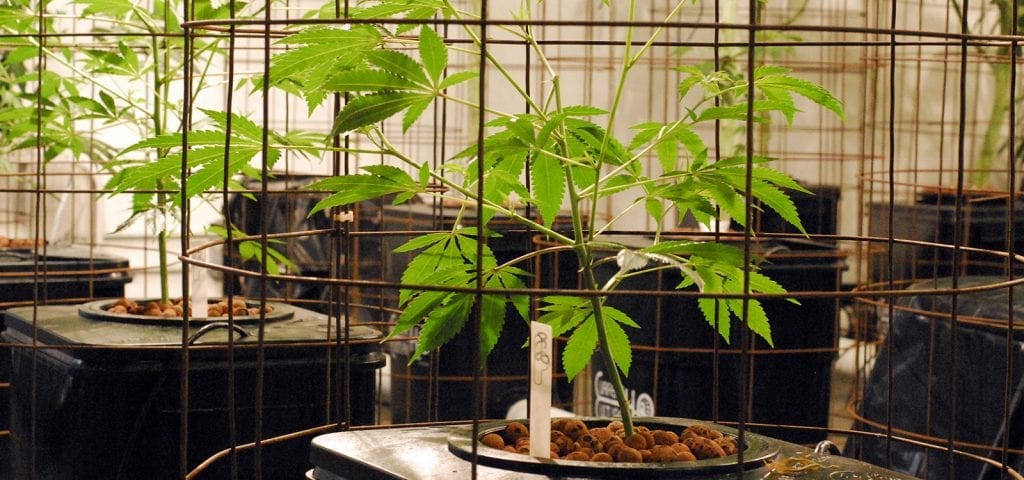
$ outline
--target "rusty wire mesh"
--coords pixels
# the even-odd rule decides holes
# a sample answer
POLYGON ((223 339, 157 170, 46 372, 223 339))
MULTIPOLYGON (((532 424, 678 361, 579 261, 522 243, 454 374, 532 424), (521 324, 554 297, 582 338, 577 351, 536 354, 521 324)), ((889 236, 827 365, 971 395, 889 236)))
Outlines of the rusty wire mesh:
MULTIPOLYGON (((638 72, 645 81, 626 98, 637 118, 674 119, 686 113, 674 99, 674 64, 745 65, 748 57, 784 67, 831 90, 846 106, 845 122, 810 107, 790 125, 754 126, 755 154, 780 158, 779 165, 816 194, 794 197, 810 236, 804 237, 769 215, 754 218, 749 243, 803 307, 765 296, 778 337, 773 349, 749 337, 727 345, 695 314, 693 292, 673 292, 678 277, 650 275, 612 298, 644 318, 643 334, 634 338, 634 395, 655 414, 711 420, 806 445, 828 438, 844 447, 844 454, 927 478, 1018 478, 1022 465, 1020 325, 1016 325, 1020 265, 1016 117, 1018 32, 990 31, 998 2, 929 0, 884 2, 767 2, 758 21, 750 22, 747 2, 697 1, 672 23, 638 72), (988 109, 1001 96, 1010 100, 994 131, 999 143, 992 185, 971 186, 972 160, 985 141, 988 109), (993 64, 1008 71, 1009 83, 990 86, 993 64), (909 409, 925 416, 922 421, 904 419, 909 409), (969 14, 961 25, 957 5, 969 14), (920 390, 903 390, 911 378, 920 390)), ((163 416, 152 431, 140 415, 112 445, 123 447, 108 475, 128 475, 160 454, 167 478, 272 477, 277 464, 297 465, 305 473, 309 440, 321 433, 398 425, 425 426, 502 417, 526 395, 527 369, 519 353, 525 334, 513 330, 479 373, 471 334, 409 365, 415 335, 387 340, 348 336, 357 325, 386 333, 397 317, 401 267, 409 260, 392 249, 423 233, 443 231, 455 223, 448 206, 429 202, 397 206, 385 201, 364 201, 350 210, 307 216, 322 194, 304 189, 313 181, 383 161, 374 155, 324 153, 311 160, 288 152, 260 179, 221 184, 176 223, 174 293, 180 296, 203 284, 212 294, 293 305, 308 313, 315 334, 276 342, 268 318, 234 319, 208 343, 189 343, 196 328, 170 323, 171 340, 156 346, 144 338, 121 342, 108 339, 63 343, 34 320, 40 307, 109 297, 157 295, 155 238, 150 224, 112 234, 131 202, 126 194, 110 195, 109 173, 90 159, 47 158, 48 145, 30 142, 17 149, 3 141, 5 170, 0 178, 0 236, 28 241, 2 250, 0 308, 16 310, 22 335, 4 335, 5 359, 17 363, 13 409, 4 452, 31 478, 77 478, 42 433, 76 426, 75 443, 103 442, 111 420, 77 423, 50 409, 47 362, 63 355, 107 362, 124 358, 143 371, 143 385, 159 377, 161 388, 146 390, 139 402, 163 416), (275 275, 239 257, 243 239, 275 245, 297 266, 275 275), (221 240, 205 232, 208 224, 237 225, 249 237, 221 240), (298 386, 279 380, 307 369, 298 386), (284 389, 299 392, 298 400, 279 400, 284 389), (387 368, 367 357, 386 352, 387 368), (156 430, 169 444, 147 444, 156 430), (167 364, 149 362, 153 351, 167 364)), ((177 117, 202 129, 201 109, 230 110, 271 129, 325 131, 332 121, 332 107, 309 114, 302 100, 245 81, 263 73, 272 57, 290 48, 278 41, 300 24, 348 25, 345 13, 358 2, 334 4, 338 19, 309 20, 318 3, 270 4, 252 19, 185 22, 187 35, 149 32, 156 41, 218 40, 226 53, 206 71, 182 71, 177 117), (187 97, 199 76, 217 80, 201 97, 187 97)), ((556 71, 577 83, 579 103, 605 103, 625 25, 652 30, 674 2, 650 1, 642 19, 622 20, 620 2, 550 1, 537 4, 538 19, 531 25, 556 71)), ((419 158, 438 166, 476 138, 476 113, 441 103, 398 141, 419 158)), ((116 52, 116 35, 97 35, 90 25, 47 21, 69 18, 53 5, 28 2, 40 31, 27 37, 56 50, 116 52)), ((590 367, 571 384, 558 374, 556 406, 581 415, 613 415, 600 368, 590 367)), ((577 269, 571 258, 553 254, 524 265, 534 275, 533 297, 577 288, 577 269)), ((487 44, 535 89, 552 79, 518 41, 497 36, 487 44)), ((49 72, 80 74, 44 51, 29 59, 25 101, 39 112, 52 107, 31 89, 49 72)), ((535 232, 511 226, 491 246, 511 259, 545 245, 535 232)), ((479 91, 463 87, 487 105, 520 112, 493 78, 479 91)), ((123 148, 122 132, 84 117, 77 124, 123 148)), ((108 382, 89 401, 126 395, 116 378, 63 370, 108 382)), ((468 42, 453 20, 427 20, 453 44, 468 42)), ((488 26, 518 25, 512 14, 489 1, 488 26)), ((23 33, 0 32, 3 57, 22 45, 23 33)), ((654 227, 640 218, 614 233, 643 237, 654 227)), ((720 126, 705 132, 719 149, 731 134, 720 126)), ((607 221, 621 208, 613 197, 598 209, 607 221)), ((469 54, 452 57, 452 67, 474 67, 469 54)), ((108 87, 93 85, 83 97, 108 87)))

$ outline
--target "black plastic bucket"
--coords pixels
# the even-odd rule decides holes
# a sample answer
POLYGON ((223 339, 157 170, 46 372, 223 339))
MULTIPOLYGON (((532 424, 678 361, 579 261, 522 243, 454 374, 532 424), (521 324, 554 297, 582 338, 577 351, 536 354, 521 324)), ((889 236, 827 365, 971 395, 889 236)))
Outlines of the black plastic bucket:
MULTIPOLYGON (((1009 213, 1013 213, 1015 237, 1012 242, 1012 252, 1024 253, 1024 202, 1013 202, 1013 212, 1008 211, 1005 199, 997 198, 984 201, 963 201, 962 218, 957 219, 955 197, 930 195, 923 197, 912 205, 898 204, 892 206, 893 238, 931 242, 952 247, 958 229, 960 236, 959 240, 963 246, 1002 252, 1007 252, 1007 233, 1009 213)), ((952 275, 954 262, 952 249, 896 243, 892 246, 894 280, 939 278, 952 275)), ((960 251, 958 273, 968 275, 1006 275, 1004 259, 996 255, 978 252, 960 251)), ((888 234, 890 205, 874 203, 870 205, 872 222, 871 235, 885 238, 888 234)), ((888 278, 888 251, 880 247, 873 254, 871 275, 874 281, 883 281, 888 278)), ((1024 269, 1014 263, 1015 275, 1020 276, 1024 269)))
POLYGON ((129 261, 120 257, 97 254, 81 248, 49 248, 38 253, 30 249, 16 249, 0 250, 0 308, 36 303, 36 287, 38 283, 38 304, 59 303, 63 300, 119 297, 124 295, 124 285, 133 279, 128 273, 129 261))
MULTIPOLYGON (((261 373, 255 348, 256 324, 236 324, 236 348, 227 350, 227 325, 208 322, 207 333, 196 338, 188 359, 188 404, 182 404, 182 359, 180 323, 164 325, 98 320, 80 315, 77 306, 39 307, 35 316, 40 349, 18 348, 32 344, 33 309, 21 308, 8 310, 8 328, 3 337, 13 345, 12 396, 13 478, 29 478, 33 455, 38 478, 59 479, 130 478, 167 479, 180 478, 181 412, 188 410, 187 458, 190 469, 220 450, 254 441, 257 419, 262 423, 262 439, 342 420, 329 411, 349 403, 354 424, 371 424, 375 419, 375 371, 385 363, 379 348, 380 331, 363 326, 350 327, 348 359, 340 342, 328 342, 328 317, 292 306, 288 318, 265 325, 262 410, 256 406, 257 376, 261 373), (234 405, 228 404, 228 378, 234 368, 234 405), (236 431, 233 439, 230 433, 232 411, 236 431), (338 393, 345 384, 349 390, 338 393)), ((308 467, 308 438, 262 447, 262 472, 265 479, 299 478, 308 467)), ((230 478, 230 460, 217 461, 199 478, 230 478)), ((239 453, 239 478, 253 478, 253 454, 239 453)))

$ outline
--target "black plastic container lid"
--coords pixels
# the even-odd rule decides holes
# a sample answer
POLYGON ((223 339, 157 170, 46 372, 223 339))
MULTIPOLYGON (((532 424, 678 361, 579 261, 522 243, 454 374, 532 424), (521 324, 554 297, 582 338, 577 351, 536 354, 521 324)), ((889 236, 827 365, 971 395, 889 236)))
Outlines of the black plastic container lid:
MULTIPOLYGON (((79 305, 54 305, 34 307, 18 307, 7 310, 5 338, 14 343, 32 344, 33 334, 33 312, 39 345, 46 347, 68 347, 79 350, 75 355, 82 358, 92 355, 121 357, 181 351, 182 331, 180 321, 161 325, 102 320, 81 316, 79 305)), ((305 350, 307 355, 310 347, 326 350, 326 344, 339 341, 335 336, 335 322, 325 315, 285 304, 272 304, 275 310, 288 310, 291 315, 288 319, 265 323, 264 342, 268 351, 283 352, 305 350), (308 345, 309 348, 278 348, 290 345, 297 346, 308 345)), ((199 322, 189 328, 190 345, 194 346, 197 354, 213 349, 222 354, 228 345, 230 325, 226 321, 217 323, 199 322)), ((381 332, 368 326, 353 325, 349 327, 347 339, 355 351, 378 351, 381 332)), ((234 342, 238 350, 254 352, 253 346, 257 344, 258 324, 235 323, 234 342)))
POLYGON ((45 275, 47 281, 58 281, 62 278, 72 278, 77 280, 83 276, 123 279, 126 283, 132 279, 127 271, 129 264, 128 259, 116 256, 99 254, 83 248, 48 248, 37 252, 33 249, 0 249, 0 274, 22 273, 26 275, 0 276, 0 283, 24 283, 26 278, 33 278, 37 268, 40 275, 45 275))

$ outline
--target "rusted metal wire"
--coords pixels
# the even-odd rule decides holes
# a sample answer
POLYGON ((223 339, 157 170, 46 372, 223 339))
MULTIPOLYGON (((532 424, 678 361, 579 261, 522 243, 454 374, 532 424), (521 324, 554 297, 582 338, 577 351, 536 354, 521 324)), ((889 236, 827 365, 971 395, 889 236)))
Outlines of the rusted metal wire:
MULTIPOLYGON (((983 137, 977 84, 990 64, 1013 65, 1010 92, 994 92, 1015 98, 1017 58, 993 53, 992 48, 1019 48, 1020 35, 969 31, 973 24, 958 21, 947 1, 894 0, 867 5, 847 1, 834 8, 812 4, 799 22, 770 9, 761 21, 722 20, 720 1, 701 2, 700 10, 675 22, 609 20, 595 4, 576 12, 558 1, 539 4, 545 16, 529 22, 510 18, 491 1, 484 19, 381 20, 344 18, 352 2, 337 1, 335 19, 289 18, 294 12, 268 7, 260 19, 185 20, 183 35, 153 34, 153 39, 190 41, 219 39, 232 42, 225 71, 212 74, 224 80, 227 111, 238 107, 232 97, 244 70, 268 73, 270 57, 288 47, 274 43, 304 25, 342 27, 360 24, 435 25, 451 44, 466 45, 449 27, 468 26, 494 31, 504 27, 529 27, 538 33, 537 45, 559 52, 551 59, 580 76, 581 98, 592 103, 601 96, 601 79, 583 73, 612 71, 619 59, 606 57, 607 48, 624 45, 615 33, 624 28, 667 28, 666 37, 649 45, 660 52, 646 62, 648 95, 634 107, 658 117, 680 116, 668 68, 682 61, 673 49, 691 49, 686 61, 723 66, 723 57, 742 49, 750 58, 770 50, 780 63, 841 93, 851 117, 845 124, 828 120, 795 125, 789 134, 776 127, 746 131, 748 153, 776 156, 806 183, 836 184, 841 198, 832 205, 817 197, 810 216, 835 216, 833 232, 670 232, 668 236, 681 239, 738 241, 748 256, 774 241, 808 241, 837 246, 826 253, 772 253, 763 267, 815 259, 843 264, 829 278, 837 287, 772 294, 703 294, 675 288, 674 280, 661 274, 650 289, 626 288, 608 296, 654 303, 653 340, 632 346, 636 355, 649 355, 655 396, 671 378, 673 365, 700 357, 714 373, 711 419, 730 424, 722 405, 738 388, 740 430, 766 428, 840 435, 855 447, 861 439, 882 439, 887 450, 905 444, 948 453, 949 472, 963 457, 999 469, 1001 478, 1022 478, 1005 464, 1023 452, 1003 437, 1000 445, 986 445, 931 431, 934 422, 958 423, 956 413, 941 414, 930 400, 924 407, 930 430, 919 432, 893 425, 900 412, 886 411, 886 422, 863 413, 865 389, 880 349, 892 348, 893 324, 905 315, 923 318, 932 324, 931 337, 920 339, 926 349, 936 348, 939 329, 981 329, 1005 335, 1006 377, 1004 398, 993 399, 990 414, 1011 420, 1014 338, 1021 328, 1012 321, 1014 297, 1007 306, 1007 320, 956 312, 963 296, 1007 290, 1024 283, 1024 254, 1012 244, 976 247, 968 233, 982 222, 971 215, 976 205, 993 202, 1011 206, 1023 195, 1019 190, 964 185, 964 180, 977 169, 962 164, 971 145, 983 137), (830 314, 813 322, 828 325, 837 333, 819 344, 767 348, 745 337, 729 346, 716 336, 698 347, 667 340, 679 325, 671 302, 706 298, 833 303, 830 314), (762 422, 754 414, 753 387, 766 372, 759 362, 775 358, 825 358, 830 376, 833 357, 854 356, 845 414, 855 428, 762 422), (956 196, 952 240, 903 237, 895 208, 931 194, 956 196), (923 287, 924 274, 899 278, 891 265, 902 261, 900 247, 955 273, 978 267, 999 271, 989 283, 964 285, 923 287), (952 312, 936 312, 902 303, 921 297, 952 297, 952 312), (735 386, 721 379, 728 362, 742 362, 735 386), (941 28, 922 19, 942 17, 941 28)), ((426 233, 443 232, 448 225, 443 206, 434 204, 426 219, 390 215, 383 201, 321 229, 291 210, 275 225, 268 208, 259 212, 259 229, 212 242, 192 236, 196 220, 186 213, 178 265, 184 272, 203 271, 225 279, 225 296, 242 296, 229 288, 242 281, 252 282, 257 302, 284 301, 327 313, 325 337, 281 345, 271 342, 180 345, 44 345, 34 329, 31 344, 2 343, 1 347, 32 354, 33 365, 47 353, 170 351, 181 353, 181 445, 189 445, 188 404, 197 386, 188 382, 189 356, 214 352, 256 354, 256 385, 266 385, 267 364, 278 351, 313 349, 331 357, 322 382, 332 385, 324 399, 325 425, 263 438, 263 415, 256 418, 254 441, 242 441, 233 416, 230 445, 194 466, 183 450, 180 462, 187 478, 202 478, 203 470, 237 460, 239 452, 256 452, 256 473, 274 459, 264 456, 267 447, 337 430, 387 428, 401 408, 406 425, 451 425, 486 416, 487 400, 501 382, 523 382, 527 377, 489 367, 469 374, 448 371, 446 351, 428 356, 420 370, 392 371, 391 385, 405 384, 404 405, 371 391, 378 426, 352 425, 352 402, 362 401, 348 380, 333 384, 336 372, 350 380, 349 349, 378 342, 347 338, 348 327, 356 324, 390 330, 399 314, 397 291, 407 287, 485 295, 510 292, 478 286, 460 289, 406 284, 385 266, 396 259, 388 247, 426 233), (238 247, 244 242, 283 246, 285 254, 302 254, 302 241, 326 246, 297 271, 274 274, 239 260, 238 247), (438 418, 450 385, 470 385, 474 400, 464 400, 465 419, 438 418), (425 403, 425 417, 413 418, 411 401, 425 403)), ((28 195, 33 207, 13 202, 0 213, 0 224, 21 222, 19 236, 47 222, 47 196, 108 197, 108 188, 46 185, 41 151, 37 145, 30 161, 0 175, 0 195, 28 195)), ((546 294, 600 295, 571 286, 577 272, 545 263, 563 253, 529 231, 512 229, 503 234, 526 238, 517 257, 535 273, 536 282, 516 292, 535 298, 546 294)), ((410 132, 408 143, 421 146, 432 165, 442 165, 462 140, 484 135, 483 118, 462 118, 442 104, 431 127, 410 132)), ((248 194, 263 201, 279 196, 300 204, 318 195, 301 189, 272 188, 270 174, 301 175, 308 167, 286 154, 274 173, 262 162, 263 181, 240 187, 223 180, 213 204, 248 194)), ((153 270, 148 257, 140 267, 54 270, 42 263, 29 275, 36 290, 68 277, 122 275, 142 277, 153 270)), ((279 101, 264 84, 255 91, 262 125, 303 125, 306 106, 279 101)), ((40 44, 104 49, 129 34, 76 32, 41 32, 31 37, 40 44)), ((594 411, 595 371, 587 370, 565 406, 584 413, 594 411)), ((350 139, 338 137, 327 174, 352 174, 360 162, 348 153, 350 139)), ((525 47, 515 58, 532 90, 551 79, 525 47)), ((80 296, 44 299, 41 290, 32 299, 0 300, 0 308, 85 301, 80 296)), ((995 226, 1010 240, 1020 235, 1013 207, 995 226)), ((387 339, 384 349, 395 354, 416 344, 415 334, 387 339)), ((100 240, 92 246, 134 254, 127 237, 100 240)), ((1019 180, 1008 156, 995 171, 1012 185, 1019 180)), ((488 37, 486 49, 522 47, 522 41, 488 37)), ((181 114, 185 121, 204 104, 186 94, 181 114)), ((1016 141, 1015 107, 1006 114, 1010 146, 1016 141)), ((930 394, 957 403, 956 394, 928 384, 930 394)), ((237 391, 228 394, 230 416, 243 407, 237 391)), ((25 281, 26 273, 0 271, 0 281, 25 281)), ((0 33, 0 50, 21 41, 18 35, 0 33)), ((104 172, 59 173, 76 178, 105 179, 104 172)), ((650 225, 609 234, 651 235, 650 225)), ((924 376, 940 375, 935 358, 928 358, 924 376)), ((254 401, 258 411, 268 410, 262 386, 254 401)), ((722 125, 715 127, 715 155, 721 155, 722 125)), ((954 361, 968 353, 953 344, 948 352, 954 361)), ((481 76, 478 91, 494 88, 494 80, 481 76)), ((909 224, 938 215, 918 214, 902 219, 909 224)), ((154 189, 136 193, 179 194, 175 189, 154 189)), ((331 102, 335 113, 347 100, 340 95, 331 102)), ((234 389, 237 364, 226 365, 234 389)), ((199 73, 187 69, 183 77, 189 85, 199 73)), ((886 403, 892 404, 897 391, 889 384, 886 403)), ((192 284, 185 274, 180 286, 187 294, 192 284)), ((980 1, 963 2, 965 8, 982 9, 980 1)), ((976 373, 953 368, 952 378, 976 373)), ((0 441, 10 441, 10 431, 0 430, 0 441)), ((740 65, 749 77, 755 63, 740 65)), ((47 458, 33 458, 33 466, 45 464, 47 458)), ((271 141, 263 139, 264 157, 271 141)))

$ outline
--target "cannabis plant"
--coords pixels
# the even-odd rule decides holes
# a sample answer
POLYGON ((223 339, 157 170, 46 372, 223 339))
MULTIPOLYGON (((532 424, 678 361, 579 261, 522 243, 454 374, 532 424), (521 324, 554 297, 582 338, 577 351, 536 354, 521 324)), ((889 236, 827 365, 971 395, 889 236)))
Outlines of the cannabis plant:
MULTIPOLYGON (((627 376, 632 362, 628 331, 639 326, 628 314, 605 303, 625 277, 658 270, 677 270, 684 280, 677 288, 695 288, 706 294, 697 300, 707 321, 728 341, 734 317, 771 344, 771 326, 758 300, 743 296, 755 293, 785 294, 782 287, 761 273, 741 249, 713 240, 683 240, 663 234, 687 214, 706 224, 724 212, 743 225, 756 201, 803 231, 787 190, 806 191, 787 175, 770 167, 773 159, 756 155, 717 157, 698 130, 717 122, 755 124, 779 118, 791 121, 802 98, 842 115, 841 103, 825 89, 776 66, 760 66, 749 79, 684 64, 672 68, 677 78, 676 98, 685 113, 677 119, 649 121, 630 126, 631 138, 617 136, 625 91, 638 87, 631 76, 669 27, 655 25, 644 38, 626 21, 609 105, 569 104, 564 80, 530 25, 538 1, 521 1, 516 22, 490 24, 487 37, 498 31, 530 48, 531 62, 544 69, 549 81, 528 90, 501 57, 486 49, 478 12, 465 11, 449 0, 380 0, 346 10, 352 21, 334 20, 306 26, 278 43, 287 49, 272 58, 268 77, 256 80, 259 85, 281 88, 304 98, 312 111, 338 97, 345 100, 327 132, 325 150, 374 155, 385 160, 356 173, 324 179, 311 187, 330 194, 316 205, 312 213, 387 196, 397 205, 423 195, 460 208, 459 219, 450 231, 424 234, 396 248, 397 252, 416 252, 403 274, 399 302, 403 310, 389 336, 394 337, 418 329, 419 335, 412 361, 450 341, 474 319, 479 319, 479 347, 485 358, 504 330, 506 306, 510 303, 523 321, 530 319, 530 298, 523 290, 529 277, 523 263, 540 256, 569 251, 578 256, 582 285, 577 295, 550 295, 540 298, 537 320, 551 325, 557 335, 569 337, 561 360, 571 380, 596 356, 612 377, 626 429, 632 431, 632 416, 619 374, 627 376), (399 148, 397 140, 441 102, 482 116, 481 142, 473 141, 436 166, 399 148), (555 246, 538 249, 507 263, 499 263, 487 243, 495 220, 510 221, 547 237, 555 246), (483 85, 476 70, 456 68, 450 60, 456 54, 473 56, 488 69, 486 88, 506 88, 527 106, 526 112, 497 111, 472 95, 457 95, 459 84, 483 85), (650 246, 625 246, 608 234, 623 217, 640 215, 651 221, 650 246), (627 203, 611 220, 601 221, 600 201, 613 196, 627 203), (618 271, 609 278, 600 278, 595 269, 608 259, 598 252, 612 250, 618 271), (571 231, 553 228, 555 218, 565 214, 571 223, 571 231), (446 36, 432 25, 435 20, 448 23, 446 36), (360 147, 346 147, 340 136, 362 142, 360 147), (390 118, 401 124, 395 131, 388 127, 390 118), (450 41, 456 30, 464 41, 450 41), (525 215, 523 203, 537 215, 525 215)), ((665 25, 677 19, 687 2, 679 1, 665 14, 665 25)), ((637 13, 638 1, 623 8, 629 20, 637 13)))
MULTIPOLYGON (((250 165, 250 161, 261 153, 263 134, 261 127, 242 115, 206 110, 188 119, 183 116, 184 90, 193 104, 204 90, 224 86, 223 78, 212 74, 227 57, 226 37, 208 32, 186 38, 183 23, 187 14, 190 20, 221 20, 259 14, 261 7, 248 8, 244 2, 215 2, 208 0, 155 0, 150 6, 129 0, 74 0, 73 4, 80 9, 79 20, 87 20, 96 43, 82 47, 68 46, 69 57, 80 75, 94 80, 95 98, 89 98, 90 118, 130 130, 132 135, 144 139, 127 147, 101 165, 112 174, 106 186, 112 196, 132 192, 131 215, 116 230, 121 230, 142 219, 156 231, 160 277, 160 301, 166 305, 169 301, 168 238, 180 224, 182 211, 229 178, 232 187, 240 188, 238 177, 260 178, 260 170, 250 165), (192 148, 186 154, 182 148, 187 127, 192 148), (228 142, 232 145, 231 154, 226 157, 221 146, 228 142), (184 81, 187 67, 192 69, 187 89, 184 81), (187 172, 183 178, 182 163, 187 154, 187 172)), ((280 265, 292 265, 279 251, 267 249, 270 260, 268 267, 274 273, 280 265)), ((262 258, 253 247, 254 241, 241 242, 240 251, 257 261, 262 258)), ((210 231, 239 238, 245 234, 228 225, 210 231)), ((272 167, 280 153, 272 147, 265 161, 272 167)))
MULTIPOLYGON (((970 164, 968 175, 968 186, 980 188, 990 187, 992 170, 997 158, 1001 153, 1013 152, 1015 167, 1024 157, 1024 145, 1010 145, 1006 136, 1006 121, 1010 109, 1015 102, 1010 93, 1010 87, 1013 76, 1012 69, 1020 55, 1020 47, 1004 43, 996 45, 978 45, 974 47, 990 70, 988 87, 993 96, 989 110, 983 121, 983 135, 977 155, 970 164)), ((991 0, 987 2, 994 7, 996 16, 979 16, 974 23, 967 18, 960 1, 950 0, 958 18, 967 28, 966 33, 992 34, 1006 36, 1014 34, 1019 35, 1024 27, 1024 0, 991 0)))
POLYGON ((28 154, 38 149, 42 162, 48 162, 61 156, 76 160, 88 157, 102 161, 113 157, 117 150, 96 136, 95 128, 85 128, 83 121, 117 116, 107 109, 113 99, 105 95, 95 100, 86 94, 93 86, 87 75, 76 69, 73 55, 56 19, 61 17, 61 12, 50 9, 40 14, 46 3, 31 0, 5 0, 0 3, 0 169, 7 169, 9 159, 20 153, 28 154))

